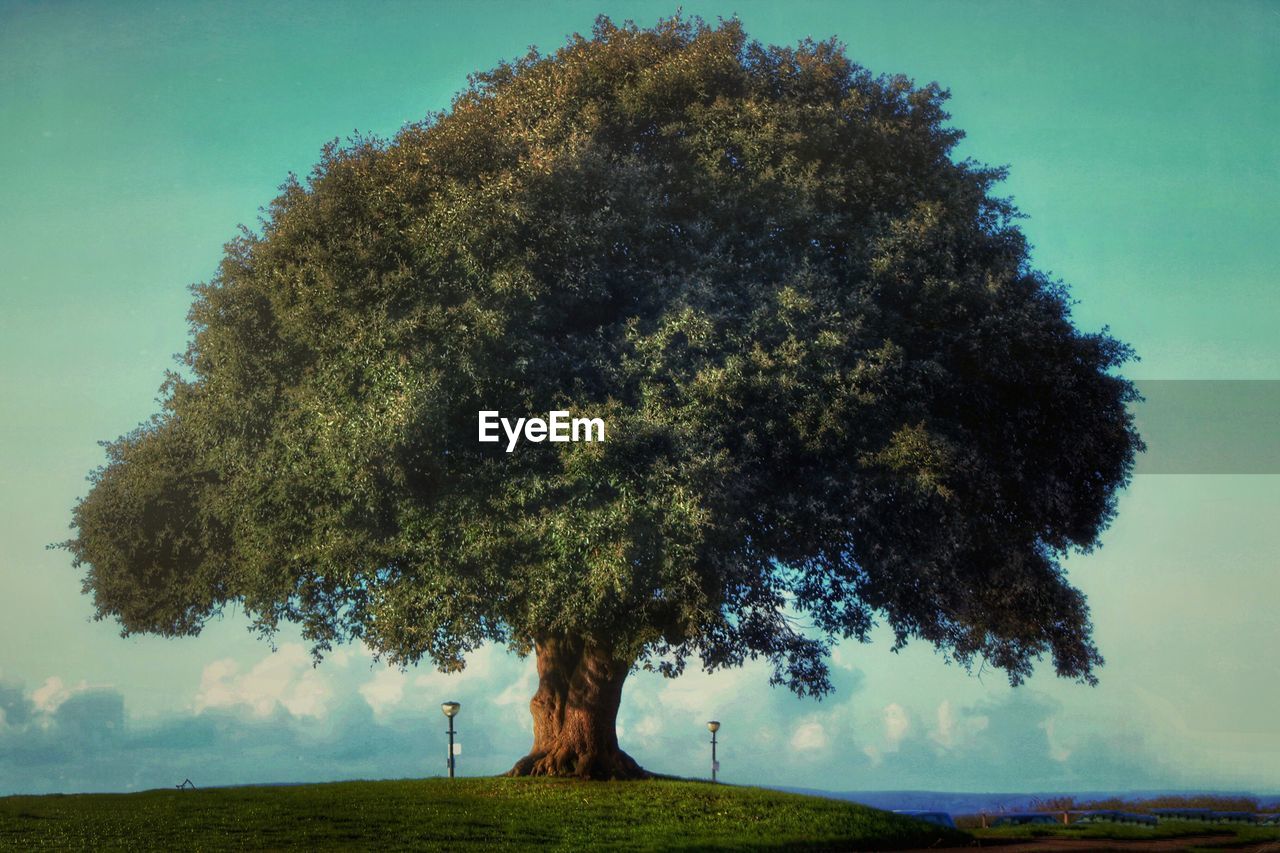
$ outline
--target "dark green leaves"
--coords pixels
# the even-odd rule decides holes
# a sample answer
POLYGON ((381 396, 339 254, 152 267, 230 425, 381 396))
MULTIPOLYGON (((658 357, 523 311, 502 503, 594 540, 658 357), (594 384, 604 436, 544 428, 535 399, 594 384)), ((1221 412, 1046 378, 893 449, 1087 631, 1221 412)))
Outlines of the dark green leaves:
POLYGON ((592 36, 476 76, 451 109, 386 141, 360 138, 328 149, 306 184, 291 179, 269 209, 262 233, 233 240, 216 278, 195 290, 189 382, 171 382, 164 413, 150 426, 120 440, 75 516, 79 534, 70 543, 101 613, 131 630, 189 633, 226 601, 240 602, 266 632, 285 619, 300 622, 318 650, 357 637, 396 660, 456 667, 475 644, 577 632, 675 674, 691 654, 713 668, 763 654, 792 690, 821 693, 828 687, 823 655, 834 637, 866 638, 875 618, 966 663, 983 658, 1019 679, 1047 652, 1061 675, 1089 680, 1097 662, 1083 599, 1064 579, 1056 561, 1068 547, 1090 548, 1107 522, 1140 444, 1124 407, 1133 389, 1111 372, 1130 355, 1120 342, 1073 328, 1063 289, 1032 270, 1013 206, 990 193, 1001 172, 949 157, 961 132, 946 125, 945 90, 869 74, 829 41, 787 49, 750 44, 736 21, 715 28, 676 18, 648 31, 601 21, 592 36), (608 421, 606 443, 524 445, 514 454, 476 440, 477 410, 524 416, 560 409, 608 421))

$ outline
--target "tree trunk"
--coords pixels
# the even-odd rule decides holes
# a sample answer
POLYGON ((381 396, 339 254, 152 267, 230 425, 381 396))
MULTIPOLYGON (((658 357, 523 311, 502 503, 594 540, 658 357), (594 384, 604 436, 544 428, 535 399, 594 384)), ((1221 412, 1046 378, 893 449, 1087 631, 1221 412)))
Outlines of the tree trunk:
POLYGON ((648 774, 618 746, 615 725, 624 681, 630 668, 630 662, 617 659, 594 642, 577 637, 548 637, 536 642, 537 667, 540 681, 538 689, 530 704, 534 728, 534 742, 530 752, 508 772, 508 776, 568 776, 596 780, 647 778, 648 774))

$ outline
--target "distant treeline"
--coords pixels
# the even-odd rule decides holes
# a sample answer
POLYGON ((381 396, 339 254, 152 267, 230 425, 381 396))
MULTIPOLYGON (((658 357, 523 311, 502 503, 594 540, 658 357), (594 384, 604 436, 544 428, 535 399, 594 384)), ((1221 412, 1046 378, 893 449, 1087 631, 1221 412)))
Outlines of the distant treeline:
MULTIPOLYGON (((1096 799, 1084 799, 1069 795, 1051 796, 1031 799, 1026 809, 999 809, 985 812, 989 815, 997 815, 1006 811, 1045 812, 1049 813, 1110 810, 1141 813, 1146 813, 1156 809, 1210 809, 1214 811, 1268 813, 1280 812, 1280 802, 1272 798, 1266 800, 1244 795, 1227 795, 1195 794, 1191 795, 1164 795, 1145 798, 1127 798, 1119 795, 1096 799)), ((970 829, 982 826, 981 813, 954 816, 957 828, 970 829)))
POLYGON ((1059 796, 1033 800, 1030 811, 1062 811, 1115 810, 1141 813, 1164 808, 1207 809, 1228 812, 1280 812, 1280 804, 1274 801, 1264 804, 1259 798, 1240 795, 1223 795, 1197 794, 1193 795, 1168 795, 1139 799, 1131 799, 1119 796, 1092 800, 1079 800, 1073 796, 1059 796))

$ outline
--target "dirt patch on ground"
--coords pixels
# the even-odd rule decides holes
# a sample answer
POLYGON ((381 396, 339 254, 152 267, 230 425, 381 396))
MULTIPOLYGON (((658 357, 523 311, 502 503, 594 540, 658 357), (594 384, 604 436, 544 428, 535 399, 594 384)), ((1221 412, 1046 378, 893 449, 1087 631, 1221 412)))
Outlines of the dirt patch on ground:
POLYGON ((1211 834, 1171 838, 1136 840, 1122 840, 1118 839, 1045 837, 1036 839, 1005 840, 1001 839, 981 839, 975 847, 997 850, 1001 853, 1053 853, 1057 851, 1148 851, 1154 853, 1165 851, 1183 851, 1192 848, 1218 848, 1246 853, 1280 853, 1280 842, 1268 841, 1239 846, 1239 841, 1233 835, 1211 834))

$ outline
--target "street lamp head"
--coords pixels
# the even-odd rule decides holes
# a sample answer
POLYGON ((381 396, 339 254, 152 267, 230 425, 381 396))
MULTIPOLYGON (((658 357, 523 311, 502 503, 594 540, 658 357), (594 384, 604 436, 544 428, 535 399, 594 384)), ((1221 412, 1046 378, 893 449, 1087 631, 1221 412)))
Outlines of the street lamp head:
POLYGON ((714 720, 707 722, 707 728, 713 733, 717 732, 721 725, 719 721, 714 720))
POLYGON ((441 708, 445 716, 451 718, 455 716, 460 711, 460 703, 453 701, 449 701, 442 703, 441 708))

